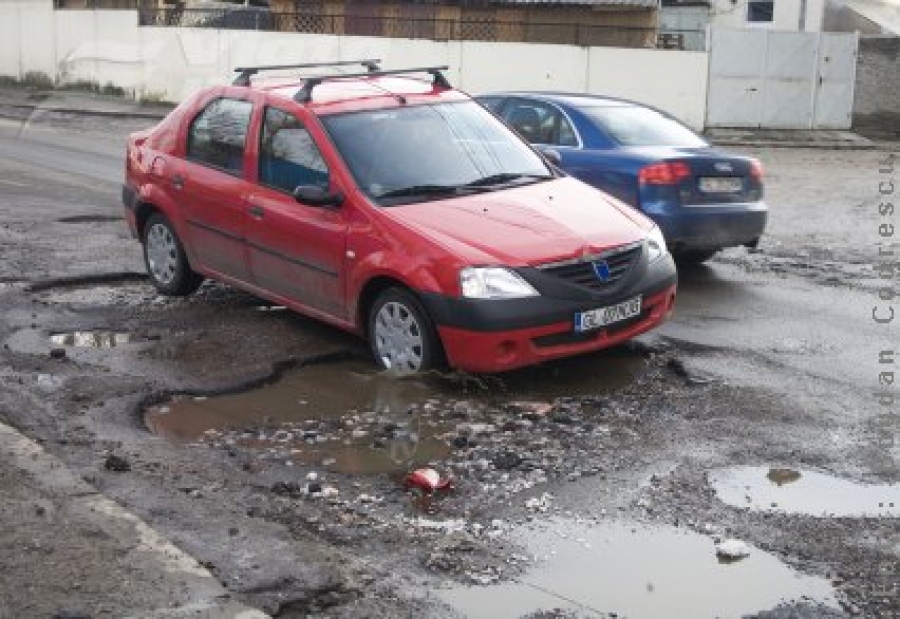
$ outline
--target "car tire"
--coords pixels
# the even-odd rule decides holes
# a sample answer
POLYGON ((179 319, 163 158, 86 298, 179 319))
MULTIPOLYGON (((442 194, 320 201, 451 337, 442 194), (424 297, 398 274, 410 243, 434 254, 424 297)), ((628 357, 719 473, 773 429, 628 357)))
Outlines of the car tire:
POLYGON ((678 265, 685 267, 697 266, 711 259, 720 250, 693 250, 691 251, 683 251, 675 253, 673 257, 678 265))
POLYGON ((196 291, 202 283, 204 278, 192 270, 182 245, 170 221, 161 213, 155 213, 148 218, 143 230, 143 252, 146 269, 155 288, 161 293, 168 296, 186 296, 196 291))
POLYGON ((443 363, 443 350, 435 328, 428 314, 419 301, 410 291, 401 288, 391 287, 380 293, 371 307, 368 320, 370 346, 377 365, 384 370, 403 375, 421 373, 440 367, 443 363))

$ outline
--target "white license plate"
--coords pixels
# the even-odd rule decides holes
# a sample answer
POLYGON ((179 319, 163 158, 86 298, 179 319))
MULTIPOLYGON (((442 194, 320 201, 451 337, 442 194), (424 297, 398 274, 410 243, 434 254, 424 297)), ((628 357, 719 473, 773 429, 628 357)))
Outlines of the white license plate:
POLYGON ((743 185, 741 177, 701 177, 699 180, 699 190, 706 193, 737 193, 743 191, 743 185))
POLYGON ((582 332, 600 328, 616 322, 622 321, 640 314, 642 301, 641 297, 638 297, 612 306, 581 312, 575 314, 575 332, 582 332))

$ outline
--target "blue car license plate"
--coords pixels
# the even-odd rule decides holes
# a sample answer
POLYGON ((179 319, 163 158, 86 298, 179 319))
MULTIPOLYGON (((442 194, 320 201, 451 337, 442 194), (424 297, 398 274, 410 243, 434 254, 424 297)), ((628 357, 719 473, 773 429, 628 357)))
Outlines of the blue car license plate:
POLYGON ((575 318, 574 327, 576 332, 582 332, 597 329, 636 316, 640 314, 642 301, 641 297, 637 297, 611 306, 576 313, 575 318))
POLYGON ((699 188, 701 192, 708 193, 737 193, 743 191, 743 183, 741 177, 701 177, 699 180, 699 188))

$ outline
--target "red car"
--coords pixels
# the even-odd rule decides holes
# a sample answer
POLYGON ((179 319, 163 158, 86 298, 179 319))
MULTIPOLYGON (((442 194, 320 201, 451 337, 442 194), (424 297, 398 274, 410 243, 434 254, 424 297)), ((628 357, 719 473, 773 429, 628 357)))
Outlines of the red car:
POLYGON ((449 85, 440 68, 381 71, 375 61, 359 61, 366 71, 285 79, 261 79, 259 72, 352 64, 306 65, 244 68, 233 85, 206 89, 185 101, 155 128, 130 135, 123 198, 128 225, 142 244, 148 273, 161 294, 188 295, 208 276, 368 338, 379 366, 407 374, 445 364, 467 371, 496 372, 608 347, 656 327, 674 307, 677 274, 659 228, 637 211, 559 171, 487 110, 449 85))

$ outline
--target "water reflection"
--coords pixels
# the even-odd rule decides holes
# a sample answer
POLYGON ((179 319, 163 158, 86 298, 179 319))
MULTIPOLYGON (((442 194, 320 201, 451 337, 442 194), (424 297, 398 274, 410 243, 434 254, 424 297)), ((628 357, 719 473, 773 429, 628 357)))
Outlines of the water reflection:
POLYGON ((735 618, 771 609, 783 603, 803 598, 836 607, 832 586, 825 580, 800 574, 762 550, 753 548, 750 556, 737 563, 722 563, 716 558, 713 539, 686 530, 621 522, 581 522, 555 517, 548 522, 523 526, 510 532, 510 538, 523 543, 539 564, 515 582, 485 587, 461 587, 437 593, 440 598, 467 617, 493 619, 522 616, 540 610, 560 609, 581 615, 604 616, 608 613, 647 619, 698 618, 735 618))
POLYGON ((100 331, 88 331, 84 332, 76 332, 55 334, 50 337, 51 342, 57 345, 69 347, 84 348, 92 348, 105 349, 114 348, 132 341, 132 335, 127 333, 108 332, 100 331))
POLYGON ((762 511, 769 511, 816 516, 853 517, 874 516, 900 517, 900 484, 864 484, 813 471, 787 468, 735 467, 712 472, 709 476, 710 482, 721 501, 736 507, 762 511))

